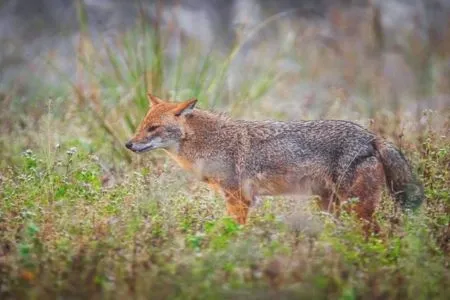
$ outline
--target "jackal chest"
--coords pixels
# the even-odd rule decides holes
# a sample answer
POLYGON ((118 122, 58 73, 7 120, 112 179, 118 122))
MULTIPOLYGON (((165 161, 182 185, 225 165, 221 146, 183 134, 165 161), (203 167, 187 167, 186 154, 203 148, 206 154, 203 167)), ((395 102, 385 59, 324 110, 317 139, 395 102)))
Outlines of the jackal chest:
POLYGON ((233 176, 233 167, 230 165, 219 159, 198 159, 193 162, 191 167, 196 176, 200 179, 209 183, 219 183, 233 176))
POLYGON ((232 166, 226 164, 223 160, 216 158, 201 158, 189 159, 174 155, 170 156, 184 169, 192 173, 199 179, 208 183, 218 183, 233 175, 233 170, 232 166))

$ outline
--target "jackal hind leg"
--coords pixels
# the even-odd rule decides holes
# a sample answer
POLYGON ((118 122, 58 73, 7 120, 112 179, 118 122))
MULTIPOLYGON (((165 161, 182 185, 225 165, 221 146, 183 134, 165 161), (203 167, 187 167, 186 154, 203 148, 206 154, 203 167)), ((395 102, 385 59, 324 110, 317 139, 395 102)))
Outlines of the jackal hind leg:
POLYGON ((239 224, 246 224, 249 208, 251 205, 251 200, 243 194, 241 190, 237 189, 229 190, 224 190, 226 201, 226 205, 228 214, 234 218, 239 224))
POLYGON ((350 209, 354 210, 358 217, 366 223, 363 226, 366 232, 371 228, 378 232, 378 227, 372 218, 375 210, 381 198, 385 183, 385 176, 382 164, 376 157, 369 157, 354 167, 352 173, 348 175, 349 180, 343 183, 342 188, 337 192, 342 204, 353 198, 357 198, 358 202, 353 205, 346 206, 346 209, 350 208, 350 209))
POLYGON ((336 196, 332 189, 329 188, 324 186, 320 186, 322 187, 316 187, 312 190, 313 196, 317 196, 316 201, 317 204, 320 209, 325 212, 332 213, 338 213, 339 200, 336 196))

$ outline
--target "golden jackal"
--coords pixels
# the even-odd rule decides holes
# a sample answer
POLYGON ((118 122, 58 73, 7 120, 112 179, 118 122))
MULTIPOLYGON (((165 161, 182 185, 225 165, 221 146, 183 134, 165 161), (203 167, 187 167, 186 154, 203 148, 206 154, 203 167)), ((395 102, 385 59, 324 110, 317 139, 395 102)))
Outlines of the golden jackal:
POLYGON ((404 208, 414 208, 420 205, 423 197, 422 187, 415 179, 408 163, 404 157, 394 146, 354 123, 349 121, 333 120, 299 121, 293 122, 233 120, 225 116, 193 108, 198 100, 193 99, 180 103, 171 103, 149 94, 148 96, 151 107, 134 136, 126 145, 128 149, 140 153, 155 149, 162 148, 184 168, 193 172, 210 185, 223 192, 226 201, 228 213, 243 225, 246 221, 249 208, 259 196, 302 193, 307 186, 314 195, 320 196, 323 209, 330 209, 330 204, 342 203, 350 198, 359 198, 355 210, 360 217, 370 220, 376 206, 381 196, 383 188, 387 186, 394 197, 404 208))

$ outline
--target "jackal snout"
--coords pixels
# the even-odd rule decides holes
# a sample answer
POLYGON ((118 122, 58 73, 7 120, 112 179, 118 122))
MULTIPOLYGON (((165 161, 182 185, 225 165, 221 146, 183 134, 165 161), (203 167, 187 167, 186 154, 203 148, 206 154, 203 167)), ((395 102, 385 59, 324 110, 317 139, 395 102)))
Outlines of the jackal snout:
POLYGON ((136 143, 131 140, 125 144, 125 147, 134 152, 143 152, 151 150, 157 147, 153 146, 150 140, 150 142, 142 143, 136 143))

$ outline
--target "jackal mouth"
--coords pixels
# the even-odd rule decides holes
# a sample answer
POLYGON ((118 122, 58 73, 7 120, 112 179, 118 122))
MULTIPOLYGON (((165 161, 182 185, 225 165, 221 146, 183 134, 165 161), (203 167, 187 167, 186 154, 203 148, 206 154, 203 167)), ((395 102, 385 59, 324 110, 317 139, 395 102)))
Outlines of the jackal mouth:
POLYGON ((141 153, 149 151, 155 148, 153 145, 145 144, 127 144, 126 147, 130 150, 136 153, 141 153))
POLYGON ((149 151, 153 149, 154 149, 154 147, 150 145, 148 146, 146 146, 142 148, 135 149, 131 150, 137 153, 141 153, 149 151))
POLYGON ((138 149, 134 150, 134 152, 139 153, 141 153, 149 151, 153 149, 153 146, 149 146, 141 149, 138 149))

